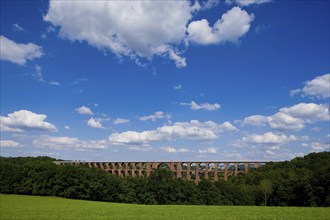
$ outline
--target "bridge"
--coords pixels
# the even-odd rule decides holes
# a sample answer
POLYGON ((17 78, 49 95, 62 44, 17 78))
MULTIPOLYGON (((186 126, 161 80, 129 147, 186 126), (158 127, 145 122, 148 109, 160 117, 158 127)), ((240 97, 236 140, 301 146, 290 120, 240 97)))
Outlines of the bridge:
POLYGON ((107 171, 108 173, 124 177, 131 176, 133 177, 138 176, 144 176, 148 177, 154 169, 167 169, 173 172, 174 176, 177 178, 183 178, 197 182, 198 182, 202 179, 208 179, 216 181, 223 178, 226 182, 231 176, 236 176, 240 174, 249 172, 249 170, 257 169, 266 164, 268 162, 261 162, 263 161, 255 162, 257 161, 249 162, 231 162, 227 161, 223 162, 219 161, 207 162, 148 162, 92 162, 70 161, 54 161, 55 164, 60 165, 70 165, 85 166, 102 169, 107 171))

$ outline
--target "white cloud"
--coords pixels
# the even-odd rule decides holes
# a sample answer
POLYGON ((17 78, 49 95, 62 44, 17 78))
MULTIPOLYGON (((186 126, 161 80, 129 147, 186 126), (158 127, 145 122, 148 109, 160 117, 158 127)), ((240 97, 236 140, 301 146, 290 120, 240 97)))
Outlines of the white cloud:
POLYGON ((129 123, 131 121, 129 119, 119 118, 118 118, 114 120, 113 123, 114 124, 116 125, 119 124, 129 123))
POLYGON ((201 6, 202 8, 200 9, 209 9, 214 7, 218 5, 219 3, 220 5, 220 0, 205 0, 207 1, 203 1, 201 6))
POLYGON ((165 126, 159 127, 154 130, 149 130, 140 132, 134 131, 128 131, 120 133, 114 133, 109 136, 110 143, 119 144, 138 144, 147 145, 151 142, 161 141, 166 140, 170 140, 174 138, 186 139, 195 140, 214 140, 219 138, 218 134, 223 132, 230 131, 235 131, 238 129, 228 122, 221 124, 217 124, 212 121, 200 122, 196 120, 193 120, 189 122, 177 122, 170 126, 165 126))
POLYGON ((249 30, 251 25, 250 24, 254 19, 254 14, 249 15, 246 11, 243 10, 238 7, 234 7, 222 15, 221 19, 217 20, 213 27, 210 27, 209 22, 205 19, 200 20, 191 22, 187 28, 188 36, 189 40, 195 43, 200 44, 206 45, 211 44, 217 44, 222 43, 227 41, 235 43, 239 41, 240 37, 244 36, 249 30))
POLYGON ((320 76, 317 77, 312 80, 305 83, 306 84, 302 90, 304 95, 306 96, 310 96, 320 98, 329 98, 330 96, 330 73, 320 76))
POLYGON ((268 117, 269 124, 271 128, 282 130, 300 130, 305 127, 305 123, 303 119, 299 118, 292 117, 292 116, 282 112, 278 112, 278 113, 268 117))
POLYGON ((39 81, 44 82, 46 81, 43 79, 42 70, 41 66, 37 65, 35 67, 35 72, 31 75, 34 77, 39 81))
POLYGON ((61 136, 63 137, 42 136, 34 140, 33 141, 34 146, 39 147, 45 148, 60 149, 67 149, 71 148, 80 149, 103 149, 108 147, 109 143, 105 140, 80 140, 77 138, 61 136))
POLYGON ((11 147, 15 148, 16 147, 20 147, 21 145, 21 144, 15 141, 9 140, 0 140, 0 145, 1 149, 3 147, 7 147, 11 148, 11 147))
POLYGON ((257 126, 264 126, 268 121, 267 117, 260 115, 254 115, 252 116, 246 117, 243 122, 245 124, 257 126))
POLYGON ((282 130, 300 130, 305 127, 305 123, 313 123, 319 121, 326 121, 330 120, 329 109, 325 106, 320 104, 310 103, 301 103, 288 107, 281 108, 278 112, 273 115, 267 117, 260 115, 255 115, 247 117, 244 119, 243 123, 246 124, 258 126, 262 126, 268 123, 271 128, 282 130))
POLYGON ((19 25, 20 24, 15 23, 15 25, 14 23, 12 29, 17 32, 21 32, 24 31, 24 28, 19 25))
POLYGON ((253 134, 242 138, 242 141, 246 143, 259 144, 268 144, 270 145, 287 143, 288 142, 295 141, 298 139, 293 135, 287 136, 283 134, 282 135, 278 135, 271 132, 268 132, 260 135, 258 134, 253 134))
POLYGON ((169 115, 164 114, 162 111, 157 111, 159 112, 155 112, 153 115, 143 116, 142 116, 138 118, 142 121, 152 120, 150 121, 156 121, 158 119, 165 119, 163 118, 169 119, 172 117, 169 115))
POLYGON ((65 125, 64 128, 68 130, 72 130, 71 129, 68 125, 65 125))
POLYGON ((311 103, 300 103, 290 107, 280 108, 280 112, 287 114, 293 117, 301 118, 309 122, 314 121, 326 121, 330 119, 329 114, 329 109, 323 105, 319 104, 311 103))
POLYGON ((323 75, 315 77, 315 78, 309 81, 305 82, 305 86, 301 89, 295 89, 290 91, 290 95, 292 96, 297 94, 302 93, 302 97, 307 96, 315 98, 321 98, 325 99, 330 97, 330 73, 323 75))
POLYGON ((183 87, 182 86, 181 84, 177 85, 174 85, 173 88, 175 90, 179 90, 183 87))
POLYGON ((43 114, 37 114, 27 110, 20 110, 9 114, 8 115, 7 117, 3 116, 0 116, 1 126, 1 131, 13 132, 36 131, 46 131, 53 132, 57 131, 57 128, 52 124, 48 122, 44 122, 47 117, 47 116, 43 114))
POLYGON ((253 4, 257 4, 257 5, 273 1, 271 0, 225 0, 226 3, 229 4, 235 3, 241 6, 248 6, 253 4))
POLYGON ((179 148, 179 149, 169 146, 165 146, 167 147, 161 147, 161 150, 168 153, 185 153, 189 152, 189 150, 185 148, 179 148))
POLYGON ((59 28, 59 34, 62 38, 80 42, 85 41, 89 44, 103 51, 110 50, 119 57, 125 56, 130 58, 138 64, 143 65, 141 59, 151 60, 155 56, 164 57, 173 60, 178 68, 187 66, 186 59, 181 55, 189 45, 189 40, 198 43, 204 44, 225 42, 226 41, 237 42, 249 29, 254 16, 249 14, 238 7, 232 9, 223 15, 221 19, 209 30, 202 32, 206 27, 199 25, 200 21, 194 21, 189 24, 193 16, 197 11, 211 8, 219 3, 215 0, 210 0, 205 2, 200 5, 198 1, 108 1, 86 1, 82 2, 76 1, 62 1, 50 0, 48 12, 44 17, 44 20, 59 28), (205 41, 203 37, 207 35, 213 36, 211 40, 205 41))
POLYGON ((180 148, 176 151, 179 153, 185 153, 189 152, 189 150, 185 148, 180 148))
POLYGON ((177 151, 177 149, 173 147, 169 146, 165 147, 162 147, 161 150, 168 153, 176 153, 177 151))
POLYGON ((212 104, 208 103, 197 104, 195 101, 191 101, 191 103, 180 103, 180 105, 187 106, 191 106, 189 107, 193 110, 202 110, 211 111, 215 111, 219 109, 220 109, 221 105, 217 103, 212 104))
POLYGON ((101 122, 102 122, 102 119, 96 118, 92 118, 94 117, 90 118, 87 122, 87 125, 92 128, 104 128, 101 122))
POLYGON ((59 82, 55 81, 50 81, 49 83, 50 85, 59 86, 61 85, 59 82))
POLYGON ((146 152, 151 150, 152 148, 148 146, 131 146, 127 149, 134 151, 137 151, 146 152))
POLYGON ((24 65, 27 61, 28 60, 34 60, 35 58, 39 58, 43 55, 42 48, 42 47, 32 43, 23 44, 17 43, 1 35, 0 38, 0 52, 1 56, 0 59, 3 60, 9 61, 20 65, 24 65))
POLYGON ((199 153, 204 154, 213 154, 217 153, 217 152, 216 148, 212 147, 207 147, 209 148, 203 149, 198 150, 199 153))
POLYGON ((312 150, 316 152, 325 151, 329 151, 330 149, 330 145, 329 143, 317 142, 314 142, 310 143, 310 145, 308 145, 312 150))
POLYGON ((100 49, 108 49, 119 56, 128 56, 134 59, 141 57, 151 59, 153 55, 166 56, 175 61, 177 66, 181 67, 185 66, 184 58, 180 57, 175 46, 181 44, 185 36, 186 24, 192 18, 192 14, 196 7, 190 5, 190 1, 95 1, 86 1, 82 2, 72 1, 50 1, 48 13, 44 16, 44 20, 50 22, 55 26, 60 27, 60 36, 73 41, 86 41, 91 45, 100 49))
POLYGON ((94 114, 89 107, 83 106, 80 107, 75 110, 80 114, 89 115, 94 115, 94 114))

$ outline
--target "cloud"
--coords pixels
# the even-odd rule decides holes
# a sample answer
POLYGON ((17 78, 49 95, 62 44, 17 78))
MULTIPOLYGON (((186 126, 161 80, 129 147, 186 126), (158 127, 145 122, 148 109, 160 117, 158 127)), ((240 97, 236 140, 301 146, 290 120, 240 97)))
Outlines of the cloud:
POLYGON ((74 1, 50 1, 48 12, 44 17, 45 20, 60 28, 60 37, 75 41, 86 41, 91 45, 101 50, 107 49, 119 56, 127 56, 135 60, 140 57, 150 59, 154 56, 166 56, 174 61, 178 67, 184 67, 186 64, 175 45, 180 45, 185 37, 186 25, 188 21, 192 18, 192 14, 196 8, 188 1, 123 1, 98 1, 94 2, 86 1, 82 3, 74 1))
POLYGON ((179 148, 179 149, 169 146, 165 146, 167 147, 161 147, 161 150, 167 153, 185 153, 189 152, 189 150, 185 148, 179 148))
POLYGON ((167 118, 165 119, 170 119, 171 117, 170 115, 166 115, 161 111, 157 111, 159 112, 155 112, 153 115, 143 116, 142 116, 138 118, 142 121, 152 120, 150 121, 156 121, 158 119, 162 119, 167 118))
POLYGON ((265 126, 265 125, 268 121, 267 117, 260 115, 255 115, 247 117, 246 117, 243 122, 244 124, 258 126, 265 126))
POLYGON ((212 147, 209 147, 205 149, 200 149, 197 151, 201 154, 213 154, 217 153, 217 152, 216 148, 212 147))
POLYGON ((92 128, 104 128, 101 122, 102 122, 102 119, 94 118, 93 117, 91 118, 87 121, 87 125, 92 128))
POLYGON ((47 116, 43 114, 37 114, 27 110, 20 110, 9 114, 8 115, 7 117, 3 116, 0 116, 1 126, 1 131, 10 132, 15 132, 36 131, 41 131, 56 132, 57 128, 52 124, 48 122, 44 122, 47 117, 47 116))
POLYGON ((44 78, 43 80, 42 70, 41 66, 37 65, 35 67, 35 72, 31 75, 34 77, 39 81, 41 82, 45 82, 44 78))
POLYGON ((86 42, 92 46, 102 51, 111 51, 120 58, 124 57, 128 57, 140 65, 143 65, 141 60, 152 60, 153 57, 158 56, 172 60, 179 69, 186 66, 186 59, 181 55, 189 45, 189 41, 201 44, 218 43, 227 41, 236 42, 248 31, 254 16, 236 7, 224 14, 220 20, 211 28, 205 25, 201 26, 199 21, 190 22, 195 14, 199 11, 211 8, 218 4, 218 1, 211 0, 203 2, 201 6, 198 1, 191 1, 187 0, 181 1, 98 1, 94 2, 90 1, 79 2, 75 1, 62 1, 50 0, 48 11, 44 17, 44 21, 50 22, 54 27, 58 27, 60 37, 73 41, 86 42), (211 35, 212 40, 206 40, 202 37, 207 35, 206 39, 211 35))
POLYGON ((310 103, 300 103, 289 107, 281 108, 278 112, 273 115, 269 116, 255 115, 247 117, 243 120, 243 123, 246 124, 258 126, 263 126, 267 124, 272 128, 282 130, 300 130, 305 127, 305 123, 313 123, 319 121, 330 121, 329 109, 325 106, 320 104, 310 103))
POLYGON ((211 111, 215 111, 219 109, 220 109, 221 105, 217 103, 212 104, 208 103, 197 104, 195 101, 191 101, 191 103, 180 103, 180 105, 187 106, 191 106, 189 107, 193 110, 202 110, 211 111))
POLYGON ((226 3, 230 5, 231 4, 235 3, 241 6, 248 6, 254 4, 260 5, 261 4, 270 2, 273 0, 225 0, 226 3))
POLYGON ((328 121, 330 118, 329 113, 329 109, 326 107, 320 104, 310 103, 300 103, 291 107, 287 107, 283 108, 280 109, 280 112, 290 115, 290 116, 304 119, 309 122, 318 121, 328 121))
POLYGON ((203 45, 216 44, 223 43, 227 41, 229 42, 238 43, 239 39, 243 36, 249 31, 251 22, 255 19, 253 14, 249 15, 246 11, 243 10, 238 7, 234 7, 222 15, 221 19, 217 20, 213 27, 210 26, 208 21, 205 19, 200 20, 191 22, 187 28, 188 36, 189 40, 194 43, 203 45))
POLYGON ((104 149, 108 147, 109 143, 105 140, 80 140, 77 138, 62 136, 61 137, 43 136, 33 140, 33 145, 37 147, 47 148, 56 149, 68 149, 72 148, 79 149, 104 149))
POLYGON ((146 152, 151 150, 152 148, 148 146, 131 146, 127 149, 134 151, 137 151, 146 152))
POLYGON ((300 118, 296 118, 292 116, 282 112, 278 112, 278 113, 268 117, 269 126, 275 129, 284 130, 300 130, 305 127, 305 122, 304 120, 300 118))
POLYGON ((298 139, 293 135, 287 136, 283 134, 282 135, 278 135, 271 132, 268 132, 260 135, 258 134, 253 134, 242 138, 242 141, 246 143, 257 144, 266 144, 270 145, 287 143, 288 142, 295 141, 298 139))
POLYGON ((61 85, 59 82, 55 81, 50 81, 49 83, 50 85, 59 86, 61 85))
POLYGON ((27 61, 28 60, 34 60, 35 58, 39 58, 43 56, 42 47, 32 43, 23 44, 17 43, 1 35, 0 38, 0 43, 1 47, 0 48, 1 60, 4 60, 12 62, 20 65, 24 65, 27 61))
POLYGON ((1 149, 3 147, 13 148, 22 146, 21 145, 21 144, 15 141, 9 140, 0 140, 0 145, 1 149))
POLYGON ((83 106, 80 107, 75 110, 80 114, 87 115, 94 115, 94 114, 89 107, 83 106))
POLYGON ((212 121, 200 122, 196 120, 192 120, 189 122, 177 122, 170 126, 165 126, 159 127, 154 130, 149 130, 140 132, 134 131, 128 131, 120 133, 114 133, 109 136, 109 139, 111 143, 120 145, 127 144, 147 145, 151 142, 162 141, 166 140, 169 141, 174 138, 194 140, 214 140, 219 138, 218 134, 224 132, 231 131, 235 131, 238 129, 227 121, 222 124, 218 124, 212 121))
POLYGON ((173 147, 169 146, 165 147, 162 147, 161 150, 168 153, 176 153, 177 151, 177 149, 173 147))
POLYGON ((177 85, 174 85, 173 88, 175 90, 179 90, 183 87, 182 86, 181 84, 177 85))
POLYGON ((301 89, 295 89, 290 91, 290 95, 293 96, 297 94, 301 93, 303 97, 308 96, 313 98, 317 98, 322 99, 320 98, 326 99, 330 97, 330 73, 323 75, 315 77, 315 78, 309 81, 305 82, 305 86, 301 89))
POLYGON ((12 29, 16 32, 20 32, 24 31, 24 28, 19 25, 20 24, 15 23, 15 25, 14 23, 12 29))
POLYGON ((119 124, 129 123, 131 121, 129 119, 119 118, 118 118, 114 120, 113 123, 114 124, 116 125, 119 124))
POLYGON ((68 130, 72 130, 71 129, 68 125, 65 125, 64 128, 68 130))

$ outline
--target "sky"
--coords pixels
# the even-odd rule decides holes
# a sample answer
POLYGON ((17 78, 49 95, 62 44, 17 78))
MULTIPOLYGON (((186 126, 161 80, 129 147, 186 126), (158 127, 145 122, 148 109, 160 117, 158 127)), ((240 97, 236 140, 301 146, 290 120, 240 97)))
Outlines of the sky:
POLYGON ((303 156, 313 152, 329 151, 330 130, 329 125, 330 70, 329 1, 224 0, 140 1, 27 1, 3 0, 1 4, 0 62, 1 66, 1 156, 7 157, 26 156, 49 156, 57 159, 91 161, 280 161, 303 156))

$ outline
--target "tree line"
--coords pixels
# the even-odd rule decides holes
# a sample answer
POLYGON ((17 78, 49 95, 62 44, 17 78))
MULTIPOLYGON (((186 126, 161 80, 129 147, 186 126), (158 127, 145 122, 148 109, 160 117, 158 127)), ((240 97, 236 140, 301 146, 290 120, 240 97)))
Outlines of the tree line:
POLYGON ((221 179, 214 181, 202 179, 198 184, 184 179, 176 179, 171 171, 164 169, 153 170, 152 174, 148 177, 121 177, 112 175, 101 169, 78 166, 60 166, 53 163, 55 159, 47 157, 22 157, 10 158, 0 157, 0 192, 8 194, 18 194, 48 196, 55 196, 67 198, 124 203, 151 204, 182 204, 205 205, 258 205, 281 206, 330 206, 330 152, 322 152, 320 153, 312 153, 304 157, 299 157, 290 161, 280 162, 271 162, 260 168, 238 176, 232 176, 227 182, 221 179))

